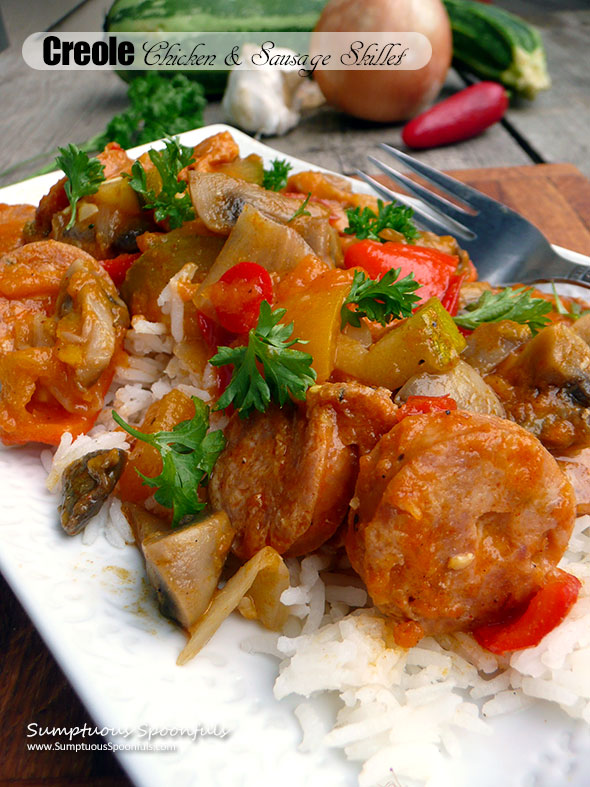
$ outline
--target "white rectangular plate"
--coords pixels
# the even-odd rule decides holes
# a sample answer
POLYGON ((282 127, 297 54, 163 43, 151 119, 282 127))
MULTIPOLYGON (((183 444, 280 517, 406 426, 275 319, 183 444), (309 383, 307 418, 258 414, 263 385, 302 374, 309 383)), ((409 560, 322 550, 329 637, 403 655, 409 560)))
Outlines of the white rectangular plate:
MULTIPOLYGON (((159 614, 144 577, 142 561, 134 547, 118 550, 101 538, 88 548, 77 538, 66 537, 57 523, 57 499, 46 491, 38 448, 0 449, 0 496, 3 502, 0 518, 0 568, 99 727, 116 728, 224 728, 232 730, 227 737, 175 738, 177 752, 119 751, 118 756, 131 779, 141 787, 192 787, 270 787, 275 785, 316 787, 355 786, 360 768, 326 747, 311 755, 298 752, 301 734, 293 713, 298 697, 277 702, 271 694, 279 663, 271 657, 245 652, 239 643, 257 632, 257 626, 233 615, 195 660, 181 668, 174 664, 185 637, 159 614)), ((488 737, 465 733, 462 738, 463 754, 438 775, 432 787, 494 787, 498 785, 549 787, 566 783, 571 787, 586 787, 590 770, 590 731, 547 703, 537 702, 527 709, 492 721, 493 734, 488 737)), ((258 153, 268 162, 277 156, 291 161, 295 170, 313 168, 305 162, 286 156, 232 128, 218 124, 181 135, 182 143, 193 145, 212 134, 229 129, 240 146, 241 154, 258 153)), ((0 190, 0 202, 36 204, 60 175, 53 172, 0 190)), ((116 745, 145 744, 148 736, 112 739, 116 745)), ((567 259, 590 264, 590 257, 557 248, 567 259)), ((154 738, 151 745, 170 742, 168 738, 154 738)), ((136 155, 151 146, 131 150, 136 155)), ((357 190, 368 190, 355 181, 357 190)))

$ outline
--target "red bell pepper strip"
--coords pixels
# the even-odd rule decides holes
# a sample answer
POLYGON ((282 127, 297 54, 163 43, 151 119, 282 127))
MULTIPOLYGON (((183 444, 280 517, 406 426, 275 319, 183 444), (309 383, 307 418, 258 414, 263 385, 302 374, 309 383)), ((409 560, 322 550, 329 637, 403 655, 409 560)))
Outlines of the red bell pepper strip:
POLYGON ((408 416, 420 414, 427 414, 437 412, 447 412, 457 410, 457 405, 455 400, 448 396, 417 396, 409 396, 406 401, 399 409, 396 414, 396 422, 398 423, 408 416))
POLYGON ((114 258, 110 259, 101 260, 100 263, 104 270, 108 273, 116 287, 119 288, 122 284, 128 271, 133 264, 141 255, 141 253, 123 253, 114 258))
POLYGON ((222 275, 219 281, 211 285, 209 292, 218 320, 221 326, 235 334, 243 334, 254 328, 257 322, 262 301, 265 300, 272 304, 273 300, 273 288, 271 276, 264 267, 256 263, 244 261, 234 265, 222 275))
POLYGON ((353 244, 346 250, 344 261, 345 268, 359 267, 365 271, 371 279, 379 279, 392 268, 400 269, 399 279, 412 273, 421 286, 415 294, 421 297, 420 304, 432 297, 442 298, 447 291, 451 279, 457 268, 457 258, 434 249, 415 245, 395 242, 381 242, 366 239, 353 244))
POLYGON ((416 149, 430 148, 458 142, 476 136, 501 119, 508 108, 508 99, 505 89, 497 82, 483 81, 464 89, 439 103, 411 120, 402 130, 402 139, 408 147, 416 149))
POLYGON ((197 310, 196 316, 199 329, 201 333, 202 337, 211 353, 215 354, 219 346, 226 345, 233 341, 234 335, 221 326, 213 319, 200 310, 197 310))
POLYGON ((466 274, 454 274, 451 278, 448 288, 441 302, 444 308, 448 311, 451 316, 457 315, 461 287, 466 277, 466 274))
POLYGON ((556 578, 552 579, 533 596, 523 614, 519 617, 508 622, 483 626, 472 631, 476 641, 483 647, 496 654, 533 647, 539 644, 544 637, 561 623, 576 601, 582 583, 575 577, 565 572, 561 572, 556 578))

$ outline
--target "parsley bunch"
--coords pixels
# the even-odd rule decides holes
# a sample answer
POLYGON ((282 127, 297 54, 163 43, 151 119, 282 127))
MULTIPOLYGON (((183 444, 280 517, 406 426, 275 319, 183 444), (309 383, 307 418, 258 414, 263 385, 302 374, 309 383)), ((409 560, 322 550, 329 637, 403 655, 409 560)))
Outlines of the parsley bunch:
POLYGON ((293 324, 286 325, 279 322, 286 312, 284 308, 273 310, 267 301, 262 301, 257 326, 248 333, 248 345, 233 348, 225 346, 218 347, 218 353, 209 361, 213 366, 233 365, 234 369, 230 383, 219 400, 215 410, 221 410, 232 404, 244 419, 255 409, 263 413, 272 400, 282 406, 292 397, 303 401, 307 390, 316 378, 316 373, 311 367, 312 355, 291 348, 298 343, 305 344, 299 339, 290 339, 293 329, 293 324), (264 376, 260 373, 259 364, 264 372, 264 376))
POLYGON ((157 489, 154 497, 158 503, 173 510, 173 527, 180 525, 184 520, 201 511, 206 505, 198 499, 197 488, 205 484, 219 455, 225 446, 225 439, 221 430, 208 433, 209 423, 209 408, 200 400, 193 396, 192 399, 195 406, 195 414, 193 418, 179 423, 170 431, 163 431, 150 434, 141 432, 128 424, 113 410, 112 415, 115 422, 131 435, 157 449, 162 457, 162 471, 158 476, 149 477, 137 470, 146 485, 157 489))
POLYGON ((142 199, 144 210, 154 210, 155 221, 162 221, 167 218, 171 229, 179 228, 184 222, 194 218, 194 211, 190 195, 187 191, 187 182, 178 180, 178 175, 182 169, 190 164, 193 159, 193 149, 180 144, 176 138, 172 138, 165 141, 165 149, 160 151, 150 150, 148 155, 160 175, 162 186, 158 194, 152 189, 147 187, 147 179, 145 169, 139 161, 135 161, 132 167, 132 175, 129 179, 129 184, 142 199))
POLYGON ((474 330, 478 325, 506 320, 528 325, 534 335, 551 321, 546 315, 553 310, 551 304, 548 300, 532 297, 532 290, 507 288, 497 293, 484 291, 477 302, 469 305, 464 312, 454 317, 455 323, 463 328, 474 330))
MULTIPOLYGON (((116 142, 124 148, 151 142, 167 135, 175 135, 203 126, 203 112, 206 102, 202 86, 194 80, 190 79, 180 72, 167 76, 155 71, 147 71, 133 79, 128 88, 129 108, 114 116, 104 131, 78 146, 80 150, 89 153, 102 150, 108 142, 116 142)), ((57 152, 53 151, 39 154, 9 167, 0 173, 2 177, 32 162, 55 156, 57 152)), ((32 174, 36 175, 45 174, 54 168, 53 163, 32 174)))
POLYGON ((393 202, 385 204, 382 200, 378 200, 378 215, 369 206, 362 209, 358 207, 346 211, 348 219, 348 227, 343 231, 347 234, 354 235, 360 240, 368 239, 382 242, 386 242, 379 234, 385 229, 391 229, 404 235, 406 241, 413 242, 418 235, 418 231, 412 220, 413 210, 409 207, 393 202))
POLYGON ((293 166, 285 160, 274 159, 271 163, 270 168, 264 170, 263 181, 262 185, 266 190, 279 191, 286 187, 289 173, 293 166))
POLYGON ((411 316, 414 305, 421 299, 414 292, 421 286, 414 279, 413 272, 398 281, 401 268, 388 270, 379 281, 368 278, 362 271, 355 271, 351 289, 341 308, 341 329, 348 323, 356 327, 361 326, 361 317, 365 317, 378 322, 382 325, 387 325, 392 319, 411 316), (348 308, 348 304, 356 304, 357 310, 352 310, 348 308))
POLYGON ((203 126, 203 112, 206 102, 202 85, 179 72, 167 77, 155 71, 148 71, 131 81, 128 90, 129 108, 113 117, 103 133, 88 141, 84 147, 88 150, 100 150, 111 140, 126 148, 150 142, 167 135, 174 135, 203 126))
POLYGON ((56 165, 62 169, 66 176, 65 191, 71 207, 71 215, 66 230, 72 229, 76 219, 76 210, 78 201, 83 197, 96 193, 101 183, 105 180, 104 171, 104 165, 96 158, 91 158, 74 144, 70 144, 65 148, 58 148, 59 154, 56 158, 56 165))

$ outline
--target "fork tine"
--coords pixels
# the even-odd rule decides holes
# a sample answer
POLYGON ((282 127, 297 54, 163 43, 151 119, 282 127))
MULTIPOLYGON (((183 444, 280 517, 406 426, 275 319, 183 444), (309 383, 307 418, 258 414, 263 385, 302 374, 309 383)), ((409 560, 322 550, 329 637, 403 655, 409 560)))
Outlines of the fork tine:
POLYGON ((443 217, 451 220, 453 232, 467 238, 474 238, 474 233, 469 230, 463 222, 471 215, 439 195, 435 194, 372 156, 368 156, 368 159, 382 171, 408 191, 420 199, 443 217))
POLYGON ((356 174, 382 196, 389 200, 394 200, 412 208, 414 214, 419 216, 418 223, 426 230, 439 234, 447 235, 452 231, 448 224, 445 224, 434 219, 420 208, 406 201, 402 194, 401 196, 362 171, 356 169, 356 174))
POLYGON ((488 209, 492 204, 496 208, 498 203, 480 192, 441 172, 436 170, 420 161, 385 143, 380 143, 380 147, 414 172, 422 176, 429 182, 438 186, 449 196, 461 199, 468 206, 481 211, 488 209))

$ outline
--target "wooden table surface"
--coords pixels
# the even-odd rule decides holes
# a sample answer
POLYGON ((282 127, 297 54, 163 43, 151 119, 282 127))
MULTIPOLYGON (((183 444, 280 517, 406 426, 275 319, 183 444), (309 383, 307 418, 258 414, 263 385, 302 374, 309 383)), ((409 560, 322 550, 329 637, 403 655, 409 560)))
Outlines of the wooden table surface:
MULTIPOLYGON (((453 147, 421 153, 421 157, 438 168, 456 170, 453 174, 525 214, 553 242, 590 255, 590 182, 585 176, 590 176, 590 97, 587 74, 590 9, 587 0, 573 2, 509 0, 500 4, 526 15, 542 28, 555 87, 534 102, 512 107, 505 122, 478 138, 453 147)), ((111 73, 32 72, 21 62, 19 42, 31 31, 49 28, 66 10, 77 9, 58 25, 58 29, 97 30, 105 7, 100 1, 50 0, 27 3, 3 2, 2 11, 11 46, 0 54, 0 169, 36 153, 73 140, 82 141, 102 129, 112 114, 125 107, 125 86, 111 73)), ((5 582, 0 577, 0 654, 0 751, 0 785, 59 787, 116 787, 130 784, 112 755, 102 752, 73 753, 29 752, 26 748, 26 725, 33 721, 45 726, 75 727, 91 720, 5 582)), ((287 136, 266 141, 278 149, 348 174, 361 165, 367 152, 375 152, 378 141, 399 142, 400 127, 378 127, 348 119, 325 107, 306 117, 301 125, 287 136)), ((218 103, 206 108, 206 122, 224 120, 218 103)), ((450 74, 447 90, 460 84, 458 75, 450 74)))

